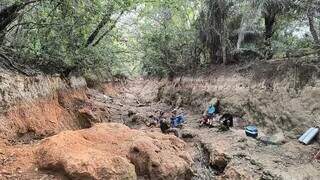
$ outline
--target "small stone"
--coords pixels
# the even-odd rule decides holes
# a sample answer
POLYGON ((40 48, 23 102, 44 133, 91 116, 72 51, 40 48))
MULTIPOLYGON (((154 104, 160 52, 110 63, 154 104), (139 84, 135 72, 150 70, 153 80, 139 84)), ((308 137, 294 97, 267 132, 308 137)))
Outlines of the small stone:
POLYGON ((192 133, 187 131, 183 131, 185 132, 182 132, 182 138, 189 139, 191 139, 195 137, 195 134, 192 133))
POLYGON ((248 140, 245 138, 241 138, 237 141, 240 142, 246 142, 248 140))
POLYGON ((43 180, 48 179, 48 175, 45 175, 41 177, 40 180, 43 180))
POLYGON ((2 169, 1 174, 6 175, 10 175, 11 173, 5 170, 3 170, 2 169))

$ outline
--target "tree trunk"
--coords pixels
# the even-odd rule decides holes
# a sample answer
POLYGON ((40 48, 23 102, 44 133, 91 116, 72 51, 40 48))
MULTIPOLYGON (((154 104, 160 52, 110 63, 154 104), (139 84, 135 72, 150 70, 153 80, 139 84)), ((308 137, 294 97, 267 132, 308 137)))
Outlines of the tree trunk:
POLYGON ((241 47, 242 42, 244 38, 244 30, 246 29, 245 26, 244 17, 242 17, 239 30, 238 35, 237 45, 237 49, 238 51, 241 47))
POLYGON ((3 43, 5 36, 7 27, 15 20, 18 15, 18 13, 23 7, 24 6, 20 3, 17 3, 7 7, 0 11, 0 44, 4 44, 3 43))
POLYGON ((227 35, 226 35, 227 33, 226 32, 227 30, 224 23, 224 20, 222 20, 222 26, 221 41, 221 46, 222 60, 224 65, 228 64, 227 63, 227 45, 226 41, 227 35))
POLYGON ((274 14, 266 14, 264 15, 265 25, 265 40, 264 44, 265 48, 264 55, 266 59, 271 59, 273 57, 272 42, 272 37, 274 32, 273 31, 274 23, 275 25, 276 15, 274 14))
POLYGON ((111 17, 113 13, 113 7, 112 7, 110 8, 109 8, 107 13, 105 14, 100 22, 96 28, 91 34, 87 40, 86 45, 86 47, 88 47, 92 44, 99 33, 103 28, 105 25, 111 21, 111 17))
POLYGON ((312 36, 317 47, 319 47, 320 44, 318 32, 315 24, 313 12, 309 10, 308 14, 307 15, 309 23, 309 28, 312 36))
POLYGON ((219 11, 220 21, 219 25, 220 29, 220 34, 221 49, 222 61, 225 66, 227 63, 227 37, 228 39, 227 33, 228 29, 227 28, 225 19, 226 19, 227 14, 226 3, 228 3, 224 0, 219 0, 219 11))
POLYGON ((0 11, 0 43, 1 45, 3 41, 6 34, 7 27, 16 20, 16 19, 19 15, 19 12, 28 5, 37 2, 41 0, 24 0, 23 2, 19 1, 7 7, 6 7, 0 11))
POLYGON ((96 40, 97 41, 93 43, 92 41, 92 46, 97 46, 104 37, 111 31, 115 28, 117 23, 121 17, 123 15, 124 11, 122 11, 116 20, 112 22, 111 26, 96 40))

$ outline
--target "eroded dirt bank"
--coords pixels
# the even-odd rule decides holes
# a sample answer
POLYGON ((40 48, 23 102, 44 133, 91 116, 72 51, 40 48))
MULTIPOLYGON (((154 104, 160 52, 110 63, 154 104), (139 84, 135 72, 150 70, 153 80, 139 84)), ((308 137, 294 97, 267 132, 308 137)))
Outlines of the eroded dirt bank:
POLYGON ((36 77, 28 77, 5 71, 0 73, 1 84, 0 87, 1 94, 0 95, 0 137, 10 140, 14 140, 28 138, 29 135, 32 138, 41 138, 53 135, 64 130, 73 129, 73 130, 91 127, 92 119, 84 117, 92 110, 100 117, 95 118, 100 122, 108 120, 108 108, 103 104, 93 100, 88 97, 88 94, 95 94, 89 92, 86 86, 86 81, 81 77, 71 76, 66 79, 62 79, 59 77, 55 77, 40 75, 36 77))
POLYGON ((258 63, 245 66, 213 67, 210 72, 205 75, 192 77, 183 77, 174 79, 173 82, 163 81, 158 94, 158 100, 177 106, 185 107, 191 109, 197 113, 202 113, 207 103, 212 97, 216 97, 220 99, 222 104, 221 108, 223 112, 227 112, 239 116, 248 121, 259 126, 268 132, 272 133, 282 131, 294 138, 304 132, 306 128, 312 127, 320 125, 320 73, 316 68, 311 65, 307 65, 302 62, 294 62, 290 63, 284 62, 276 62, 264 63, 260 62, 258 63))
MULTIPOLYGON (((320 148, 318 140, 307 146, 297 143, 297 138, 300 134, 294 130, 293 131, 280 128, 271 129, 255 120, 246 118, 251 117, 250 112, 242 111, 237 111, 237 103, 232 101, 242 97, 238 94, 230 95, 233 99, 221 92, 213 92, 214 90, 206 89, 208 85, 215 86, 209 79, 206 83, 196 83, 200 78, 179 78, 172 82, 154 80, 138 79, 129 82, 123 90, 122 96, 123 100, 122 118, 126 124, 133 128, 142 129, 150 131, 156 131, 159 129, 146 127, 148 124, 148 115, 155 114, 157 110, 169 111, 178 106, 179 111, 187 113, 187 122, 181 130, 180 134, 182 138, 187 144, 187 150, 193 159, 194 179, 304 179, 319 179, 320 175, 320 165, 318 161, 314 159, 314 155, 319 151, 320 148), (237 126, 226 132, 221 132, 216 128, 199 128, 198 120, 201 118, 204 107, 208 102, 216 93, 221 93, 219 97, 222 102, 222 112, 235 113, 242 112, 242 119, 248 124, 253 123, 258 125, 261 139, 257 140, 246 137, 242 127, 237 126), (203 94, 197 97, 197 93, 203 94)), ((233 91, 234 86, 226 84, 225 89, 230 88, 227 92, 233 91)), ((264 119, 262 115, 260 120, 270 121, 268 123, 274 123, 269 119, 264 119)), ((302 131, 306 131, 308 127, 301 126, 302 131)), ((280 126, 275 123, 273 127, 280 126)), ((313 114, 314 118, 318 116, 313 114)))
MULTIPOLYGON (((148 130, 133 130, 122 124, 130 119, 127 115, 130 108, 142 108, 144 113, 150 110, 145 103, 136 98, 134 93, 126 93, 123 85, 109 84, 100 87, 100 91, 87 88, 85 80, 80 77, 71 77, 64 79, 41 75, 33 78, 1 71, 1 91, 0 136, 0 179, 126 179, 191 179, 193 172, 191 168, 192 159, 186 149, 186 143, 172 135, 163 135, 156 129, 152 131, 148 130)), ((135 115, 138 120, 142 116, 135 115)), ((146 127, 142 123, 140 127, 146 127)))
POLYGON ((320 149, 318 137, 310 146, 305 146, 297 142, 297 138, 303 134, 308 128, 320 125, 320 95, 319 72, 312 67, 298 63, 293 64, 279 63, 252 64, 245 67, 214 67, 210 73, 202 76, 177 78, 172 81, 164 80, 160 82, 157 100, 169 104, 173 107, 178 107, 189 110, 188 122, 183 130, 196 141, 203 143, 203 148, 209 155, 209 165, 219 172, 216 177, 226 179, 320 179, 320 164, 313 157, 320 149), (197 122, 212 97, 220 99, 222 113, 230 113, 241 118, 244 124, 253 124, 258 126, 261 138, 257 141, 246 137, 242 127, 237 127, 225 132, 219 132, 216 128, 208 129, 199 128, 197 122))
POLYGON ((290 80, 271 78, 272 91, 263 80, 256 81, 253 73, 246 69, 245 76, 242 68, 238 73, 215 72, 211 76, 191 78, 179 78, 173 81, 140 79, 129 80, 126 84, 110 83, 101 86, 96 90, 87 88, 82 77, 71 77, 63 80, 58 77, 39 76, 30 78, 5 72, 1 74, 1 98, 5 100, 1 103, 0 179, 177 179, 320 179, 320 164, 312 157, 320 150, 319 141, 307 146, 299 144, 296 139, 305 128, 319 124, 316 98, 320 86, 316 78, 291 92, 290 80), (220 132, 215 128, 199 128, 198 121, 206 104, 213 96, 221 99, 222 111, 239 115, 248 123, 256 123, 267 141, 259 141, 246 137, 242 128, 234 128, 226 132, 220 132), (159 110, 168 111, 177 106, 179 111, 187 113, 187 122, 180 131, 181 140, 171 135, 162 135, 158 127, 149 127, 150 115, 155 115, 159 110), (277 120, 278 114, 292 117, 289 122, 277 120), (295 103, 299 107, 293 109, 295 103))

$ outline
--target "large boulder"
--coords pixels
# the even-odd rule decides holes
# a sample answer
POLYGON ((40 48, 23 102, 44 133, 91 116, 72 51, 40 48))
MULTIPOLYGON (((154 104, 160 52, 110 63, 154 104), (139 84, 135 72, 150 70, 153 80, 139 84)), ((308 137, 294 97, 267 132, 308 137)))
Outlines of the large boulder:
POLYGON ((135 179, 139 178, 150 179, 187 179, 191 173, 190 169, 192 161, 190 157, 185 151, 185 143, 176 137, 155 132, 144 132, 131 129, 121 124, 110 123, 108 124, 98 124, 89 129, 74 131, 66 131, 42 141, 36 152, 40 168, 55 171, 63 171, 70 177, 74 179, 135 179))

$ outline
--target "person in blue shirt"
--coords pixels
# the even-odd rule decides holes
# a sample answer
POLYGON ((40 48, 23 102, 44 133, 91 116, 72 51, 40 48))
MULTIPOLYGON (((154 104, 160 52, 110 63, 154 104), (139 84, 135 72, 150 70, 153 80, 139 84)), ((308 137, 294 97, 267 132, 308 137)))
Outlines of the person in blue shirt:
POLYGON ((205 125, 212 125, 211 121, 212 121, 215 116, 219 113, 219 108, 220 104, 219 100, 215 100, 217 101, 214 103, 210 103, 207 109, 204 114, 202 119, 200 123, 200 126, 205 125))
POLYGON ((177 116, 177 111, 175 108, 172 112, 172 114, 170 119, 171 125, 171 127, 175 128, 179 127, 183 124, 185 120, 182 114, 178 115, 177 116))

